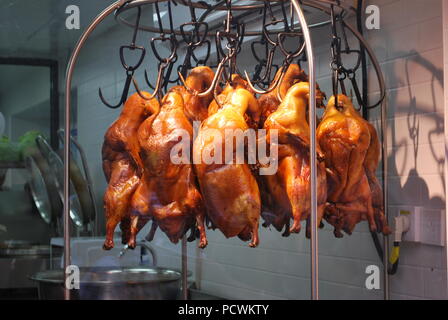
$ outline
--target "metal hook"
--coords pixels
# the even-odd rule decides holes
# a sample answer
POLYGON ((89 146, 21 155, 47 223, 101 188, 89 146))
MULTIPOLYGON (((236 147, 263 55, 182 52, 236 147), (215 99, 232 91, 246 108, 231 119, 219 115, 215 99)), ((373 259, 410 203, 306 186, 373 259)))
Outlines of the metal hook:
POLYGON ((138 95, 143 99, 149 101, 147 100, 151 100, 152 99, 147 96, 143 95, 143 94, 139 87, 137 82, 134 77, 132 77, 132 81, 135 89, 138 95))
POLYGON ((273 47, 269 52, 268 56, 268 60, 265 62, 266 68, 264 75, 259 79, 261 80, 255 83, 258 85, 258 83, 264 83, 267 78, 271 76, 272 73, 273 61, 276 49, 276 47, 273 47))
POLYGON ((338 90, 339 78, 338 80, 340 69, 341 64, 340 57, 340 47, 341 39, 338 37, 336 23, 337 22, 334 7, 334 5, 331 5, 330 10, 331 23, 332 35, 331 52, 332 60, 330 64, 333 71, 332 78, 332 84, 333 94, 335 101, 335 105, 338 109, 338 90))
POLYGON ((123 67, 126 71, 126 78, 122 93, 119 101, 115 106, 107 102, 103 95, 101 88, 98 90, 101 101, 108 107, 114 109, 119 108, 127 99, 129 93, 130 85, 134 75, 135 71, 139 68, 143 61, 146 54, 146 49, 140 46, 136 46, 136 39, 140 22, 141 14, 141 9, 142 8, 138 7, 138 12, 136 22, 132 39, 130 45, 121 46, 119 52, 120 60, 123 67), (125 49, 132 51, 136 50, 141 52, 140 56, 136 64, 132 65, 127 65, 125 57, 125 49))
POLYGON ((178 44, 175 35, 171 34, 172 35, 168 38, 163 35, 159 37, 152 38, 150 42, 153 53, 157 60, 159 60, 158 76, 157 81, 155 87, 150 83, 148 75, 145 69, 145 80, 150 88, 154 90, 153 96, 159 95, 160 97, 162 87, 166 90, 169 83, 177 82, 177 79, 173 81, 169 79, 171 75, 173 66, 177 59, 177 50, 178 44), (156 44, 158 42, 165 42, 169 40, 171 50, 170 55, 166 58, 161 56, 158 51, 156 44), (169 70, 165 73, 166 68, 169 70))
POLYGON ((247 72, 248 71, 244 71, 246 80, 249 86, 255 93, 260 94, 266 94, 272 92, 279 84, 283 79, 283 78, 286 73, 284 70, 283 68, 280 77, 272 83, 271 82, 271 86, 267 89, 265 90, 261 90, 254 87, 247 72))
MULTIPOLYGON (((272 73, 272 64, 276 49, 277 49, 278 43, 269 38, 267 27, 273 23, 267 24, 266 21, 266 9, 267 5, 265 5, 265 8, 263 20, 263 28, 262 37, 260 41, 256 41, 252 42, 251 47, 252 53, 255 58, 259 63, 256 67, 256 71, 252 80, 252 82, 258 85, 261 84, 265 84, 267 78, 270 83, 270 77, 272 73), (265 58, 263 59, 259 58, 254 47, 257 43, 265 45, 265 58), (266 67, 264 74, 261 76, 261 72, 264 67, 266 67), (269 49, 269 44, 271 44, 273 48, 269 49)), ((275 24, 279 22, 276 20, 275 24)), ((275 19, 275 17, 272 18, 275 19)))
MULTIPOLYGON (((296 36, 299 34, 295 32, 293 33, 288 33, 282 32, 277 35, 277 41, 272 43, 279 45, 283 54, 285 55, 285 59, 282 67, 282 71, 280 77, 272 84, 270 86, 267 90, 260 90, 255 88, 249 78, 247 71, 245 73, 246 79, 250 88, 255 92, 259 94, 266 94, 273 91, 276 88, 280 88, 282 82, 287 70, 294 59, 300 56, 304 50, 306 46, 305 42, 296 52, 288 52, 283 46, 283 41, 286 36, 296 36)), ((268 64, 269 68, 272 64, 272 59, 268 64)), ((276 96, 279 96, 278 91, 276 96)))
POLYGON ((101 88, 99 88, 99 95, 102 102, 108 107, 112 109, 116 109, 120 107, 126 100, 128 95, 131 81, 133 77, 133 72, 128 73, 127 71, 127 75, 125 83, 122 94, 120 100, 117 105, 112 105, 107 102, 103 96, 101 88))
POLYGON ((285 38, 288 37, 293 37, 302 36, 302 34, 297 32, 290 32, 288 33, 282 32, 277 34, 277 36, 280 49, 284 55, 292 60, 300 56, 304 51, 306 46, 305 42, 303 42, 302 46, 299 47, 296 51, 290 52, 285 48, 283 43, 285 38))
POLYGON ((148 74, 146 70, 144 72, 144 77, 147 84, 152 90, 155 90, 155 88, 151 83, 149 80, 148 74))
POLYGON ((203 44, 203 45, 205 44, 207 48, 205 57, 202 59, 198 59, 195 54, 194 52, 198 47, 195 48, 192 53, 192 57, 195 61, 196 62, 196 66, 202 65, 206 65, 208 60, 210 56, 211 50, 211 43, 209 40, 205 40, 203 44))
MULTIPOLYGON (((221 52, 218 56, 222 55, 228 64, 227 68, 230 70, 228 74, 223 70, 227 82, 232 82, 231 75, 236 72, 236 56, 240 49, 240 44, 242 40, 239 29, 241 25, 238 25, 238 30, 236 34, 231 33, 226 31, 225 32, 219 31, 216 34, 216 40, 217 52, 221 52), (227 40, 226 48, 228 52, 225 54, 222 44, 222 38, 227 40)), ((243 28, 243 34, 244 32, 244 26, 243 28)))
MULTIPOLYGON (((272 21, 267 24, 264 16, 262 37, 266 40, 266 47, 268 51, 267 60, 263 61, 266 68, 264 75, 260 77, 258 81, 254 81, 252 80, 249 84, 249 86, 253 87, 253 83, 257 84, 262 83, 264 84, 265 80, 269 77, 269 80, 272 74, 272 64, 273 60, 277 47, 281 48, 283 54, 287 57, 295 57, 301 54, 305 48, 304 44, 295 52, 291 53, 287 51, 284 47, 282 42, 286 36, 293 36, 302 35, 299 33, 290 33, 287 21, 285 9, 283 3, 281 4, 282 8, 283 16, 283 20, 276 20, 275 16, 273 15, 272 10, 270 3, 265 4, 265 11, 264 15, 266 15, 266 10, 269 9, 271 16, 272 21), (277 34, 277 39, 275 40, 271 37, 268 28, 275 25, 280 23, 284 23, 285 27, 285 32, 277 34), (269 43, 272 47, 270 50, 268 49, 269 43)), ((273 90, 271 86, 268 90, 256 90, 256 92, 261 94, 269 92, 273 90)), ((260 63, 261 69, 264 65, 260 63)), ((258 58, 258 56, 254 53, 255 57, 258 58)), ((252 51, 254 52, 253 46, 252 44, 252 51)), ((291 62, 286 63, 289 65, 291 62)), ((266 81, 269 83, 270 81, 266 81)))
POLYGON ((163 81, 165 69, 167 68, 169 63, 159 63, 159 68, 158 75, 154 92, 150 97, 150 99, 154 98, 155 96, 161 97, 161 90, 163 87, 163 81))
POLYGON ((206 43, 207 47, 207 53, 206 58, 207 60, 210 53, 211 47, 211 43, 206 39, 208 32, 208 24, 204 22, 188 22, 190 23, 185 23, 180 26, 181 34, 185 43, 187 44, 187 50, 185 56, 184 62, 181 66, 181 71, 182 75, 186 76, 188 70, 192 68, 191 59, 193 58, 198 64, 198 59, 194 55, 194 51, 205 43, 206 43), (191 36, 188 36, 185 30, 186 26, 194 26, 191 36), (201 37, 200 30, 203 25, 204 29, 202 36, 201 37))
POLYGON ((159 29, 159 31, 161 35, 164 35, 164 31, 161 17, 159 5, 158 1, 155 2, 156 13, 159 29))
POLYGON ((195 90, 190 88, 187 84, 185 79, 181 73, 179 71, 178 73, 180 80, 183 85, 189 93, 195 95, 199 97, 205 97, 209 95, 216 90, 217 87, 219 83, 219 80, 222 75, 224 67, 227 62, 229 58, 228 57, 224 57, 222 61, 219 64, 213 80, 210 86, 206 91, 202 92, 198 92, 195 90))

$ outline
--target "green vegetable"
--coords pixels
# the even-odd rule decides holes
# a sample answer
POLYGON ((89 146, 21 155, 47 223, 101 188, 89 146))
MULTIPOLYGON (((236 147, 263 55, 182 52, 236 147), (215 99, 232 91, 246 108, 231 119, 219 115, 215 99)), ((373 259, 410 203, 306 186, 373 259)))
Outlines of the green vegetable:
POLYGON ((11 142, 7 136, 2 136, 0 139, 0 162, 16 162, 20 161, 20 152, 18 146, 17 146, 11 142))
POLYGON ((37 148, 36 139, 38 136, 43 135, 41 132, 37 131, 29 131, 22 135, 19 139, 19 148, 21 156, 22 160, 23 159, 28 155, 35 153, 37 148))

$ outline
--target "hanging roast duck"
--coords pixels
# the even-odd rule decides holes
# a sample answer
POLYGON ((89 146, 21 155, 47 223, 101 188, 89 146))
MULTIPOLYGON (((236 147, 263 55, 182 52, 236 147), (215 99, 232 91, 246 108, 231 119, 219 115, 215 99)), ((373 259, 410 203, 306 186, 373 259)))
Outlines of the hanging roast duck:
POLYGON ((328 203, 326 211, 326 220, 335 227, 335 237, 342 237, 341 229, 351 235, 357 223, 367 219, 371 232, 378 231, 389 232, 382 209, 375 211, 373 205, 373 196, 365 166, 369 167, 370 173, 378 163, 379 151, 376 146, 378 137, 372 137, 371 130, 364 119, 360 117, 354 108, 350 99, 343 95, 338 95, 338 106, 335 105, 335 97, 331 98, 327 106, 322 120, 317 131, 317 139, 325 155, 325 162, 327 170, 328 190, 328 203), (372 145, 370 156, 366 163, 366 158, 372 145), (377 226, 376 220, 382 224, 377 226))
POLYGON ((199 228, 200 240, 199 247, 205 247, 207 243, 203 226, 203 210, 201 202, 201 197, 197 190, 195 178, 190 162, 183 164, 174 164, 169 157, 171 148, 176 144, 180 130, 188 135, 188 141, 183 141, 189 145, 191 154, 193 135, 193 129, 192 122, 197 121, 203 121, 208 115, 208 106, 213 97, 211 94, 201 98, 196 94, 205 90, 212 84, 214 73, 209 67, 196 67, 190 73, 185 82, 187 87, 179 86, 171 88, 164 99, 165 103, 159 113, 147 119, 139 128, 138 137, 141 147, 141 153, 144 160, 145 173, 132 199, 132 211, 143 219, 152 216, 153 220, 153 226, 147 239, 151 241, 158 225, 167 234, 171 241, 176 243, 185 233, 188 228, 192 229, 191 241, 195 239, 196 229, 199 228), (169 199, 177 203, 179 211, 169 214, 169 199), (179 171, 178 182, 173 174, 179 171), (155 159, 162 161, 161 163, 154 163, 155 159), (159 208, 164 207, 164 211, 159 208))
MULTIPOLYGON (((307 236, 310 236, 310 226, 309 221, 311 205, 310 178, 310 128, 307 121, 307 109, 310 88, 308 82, 299 82, 289 89, 281 104, 265 119, 264 128, 268 131, 266 136, 269 144, 273 133, 278 134, 278 171, 273 175, 267 175, 263 177, 267 190, 274 200, 273 212, 264 212, 263 216, 267 225, 272 224, 279 232, 285 227, 284 236, 288 236, 290 232, 297 233, 301 230, 301 220, 307 220, 307 236), (291 217, 294 224, 289 229, 291 217)), ((322 219, 327 198, 327 191, 325 165, 323 161, 323 154, 318 145, 317 149, 319 162, 317 168, 317 176, 318 224, 322 219)), ((320 95, 317 100, 321 101, 322 97, 320 95)))
POLYGON ((201 194, 197 188, 193 169, 188 151, 191 150, 191 140, 193 136, 193 127, 184 111, 184 100, 178 92, 172 91, 165 96, 161 104, 160 111, 146 120, 141 126, 138 132, 138 136, 141 147, 141 154, 145 169, 143 179, 132 199, 132 212, 138 215, 150 215, 160 228, 173 243, 177 243, 193 225, 198 227, 200 234, 200 240, 199 247, 204 248, 207 244, 204 223, 204 213, 201 194), (174 161, 174 156, 180 156, 172 150, 177 150, 176 146, 182 147, 179 152, 186 152, 181 154, 179 162, 174 161))
MULTIPOLYGON (((131 198, 141 178, 143 165, 139 154, 140 148, 137 136, 138 129, 143 122, 148 116, 157 112, 159 107, 158 101, 154 99, 146 100, 142 98, 137 94, 133 94, 126 102, 122 111, 119 117, 106 132, 102 149, 103 170, 108 184, 104 197, 104 205, 106 220, 106 239, 104 245, 104 249, 108 250, 114 247, 113 237, 116 226, 123 220, 122 229, 125 241, 128 240, 131 247, 135 245, 135 236, 138 228, 136 223, 131 231, 131 219, 129 208, 131 198)), ((149 97, 148 93, 141 93, 143 94, 149 97)))
MULTIPOLYGON (((283 99, 290 87, 299 82, 308 82, 308 77, 304 71, 296 64, 290 64, 279 85, 278 89, 275 89, 267 93, 261 95, 258 100, 259 102, 261 113, 260 122, 261 128, 268 116, 275 111, 280 104, 279 96, 283 99)), ((283 66, 277 72, 273 81, 274 82, 279 81, 282 74, 283 66)))
POLYGON ((227 237, 237 236, 244 241, 250 241, 250 247, 255 247, 259 244, 258 230, 261 205, 260 195, 257 182, 245 158, 237 160, 237 145, 232 137, 232 148, 226 152, 226 132, 238 130, 243 133, 250 128, 243 117, 246 112, 257 122, 259 118, 258 102, 250 91, 240 88, 228 95, 223 107, 204 121, 201 126, 197 137, 194 143, 193 151, 196 170, 208 217, 214 226, 220 230, 227 237))
MULTIPOLYGON (((192 124, 196 121, 200 123, 208 116, 208 107, 213 98, 213 94, 209 94, 205 96, 201 97, 197 94, 206 90, 212 84, 215 74, 211 68, 206 66, 194 67, 184 82, 185 86, 176 86, 171 88, 168 92, 176 92, 182 96, 183 104, 183 111, 185 115, 192 124)), ((139 207, 143 208, 148 208, 148 205, 144 206, 141 204, 144 202, 149 202, 144 197, 138 196, 148 187, 142 185, 147 183, 148 179, 142 179, 136 197, 141 200, 135 200, 140 202, 139 207)), ((152 240, 157 229, 157 223, 153 218, 153 223, 150 234, 145 238, 149 241, 152 240)), ((191 227, 192 231, 191 236, 187 239, 190 241, 194 241, 197 231, 194 223, 191 227)), ((148 211, 144 214, 140 214, 141 218, 139 221, 140 224, 144 224, 147 217, 148 211)), ((142 132, 147 129, 152 123, 151 119, 141 127, 142 132)))
POLYGON ((391 231, 388 225, 384 212, 383 191, 376 175, 376 171, 378 167, 381 155, 381 150, 380 143, 377 132, 374 126, 359 115, 352 105, 344 109, 344 113, 347 115, 352 115, 359 118, 368 127, 371 138, 364 162, 364 168, 369 184, 372 196, 372 203, 374 211, 374 215, 377 228, 377 231, 387 235, 391 233, 391 231))

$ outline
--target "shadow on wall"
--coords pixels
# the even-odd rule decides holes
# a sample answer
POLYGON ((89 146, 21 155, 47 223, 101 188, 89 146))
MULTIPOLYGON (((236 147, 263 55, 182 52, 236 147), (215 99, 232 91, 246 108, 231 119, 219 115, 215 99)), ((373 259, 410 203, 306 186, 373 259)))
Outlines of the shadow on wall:
MULTIPOLYGON (((401 104, 397 91, 390 92, 388 106, 393 106, 394 118, 389 125, 389 132, 391 133, 392 149, 388 158, 389 164, 389 177, 408 177, 402 187, 400 179, 389 179, 391 196, 396 197, 390 204, 417 205, 437 209, 445 209, 445 199, 438 195, 431 198, 431 193, 435 192, 434 187, 428 186, 427 180, 422 177, 422 171, 432 173, 424 175, 433 177, 439 181, 445 195, 444 161, 445 163, 444 153, 436 149, 440 142, 437 137, 444 137, 444 118, 441 112, 437 113, 437 106, 436 85, 439 84, 443 89, 443 70, 438 68, 434 64, 414 51, 405 59, 405 84, 409 97, 409 104, 401 104), (416 65, 422 67, 433 76, 429 82, 431 90, 423 97, 426 103, 422 105, 422 97, 417 98, 412 85, 410 70, 415 70, 416 65), (400 113, 406 121, 406 128, 401 126, 402 122, 394 120, 401 119, 400 113)), ((397 74, 392 71, 389 83, 398 83, 397 74)))

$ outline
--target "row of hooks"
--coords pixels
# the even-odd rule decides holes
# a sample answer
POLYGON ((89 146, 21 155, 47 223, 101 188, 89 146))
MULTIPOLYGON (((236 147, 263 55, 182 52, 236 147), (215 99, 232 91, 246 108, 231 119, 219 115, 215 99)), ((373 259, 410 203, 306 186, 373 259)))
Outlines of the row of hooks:
MULTIPOLYGON (((120 101, 115 105, 108 103, 99 88, 99 94, 103 103, 110 108, 119 108, 127 99, 132 81, 139 95, 146 100, 156 97, 161 98, 171 83, 181 83, 191 92, 200 96, 206 96, 213 92, 216 97, 221 82, 232 84, 232 74, 238 74, 245 78, 253 91, 259 94, 265 94, 279 88, 288 68, 291 63, 305 61, 305 43, 301 31, 295 29, 293 9, 288 16, 285 0, 274 4, 269 1, 265 1, 262 9, 263 18, 261 38, 251 43, 250 47, 253 58, 257 62, 251 78, 245 70, 243 75, 237 68, 237 56, 241 52, 246 30, 245 24, 234 18, 232 8, 232 0, 222 0, 213 5, 209 5, 198 19, 192 0, 184 0, 181 4, 188 5, 190 14, 190 21, 180 25, 177 31, 174 27, 172 7, 179 4, 174 0, 167 0, 167 7, 169 28, 164 28, 158 0, 154 4, 159 32, 159 36, 150 39, 151 50, 158 62, 158 73, 155 86, 150 82, 147 71, 144 72, 146 84, 154 91, 150 97, 143 95, 134 77, 136 70, 141 66, 146 54, 146 48, 136 45, 136 40, 141 18, 141 7, 137 6, 137 15, 132 39, 130 45, 124 45, 120 47, 120 60, 126 74, 126 78, 120 101), (212 43, 209 37, 210 33, 209 26, 205 19, 214 9, 222 6, 226 6, 226 18, 224 22, 223 30, 219 30, 214 33, 216 52, 216 65, 210 67, 217 67, 215 77, 210 88, 202 92, 195 92, 187 87, 184 79, 193 67, 201 65, 207 65, 210 58, 212 43), (185 57, 177 68, 177 72, 173 72, 175 65, 178 61, 178 52, 179 46, 178 33, 185 48, 185 57), (139 51, 139 58, 133 66, 126 63, 125 53, 129 51, 139 51), (289 38, 297 38, 298 47, 292 50, 285 48, 289 38), (168 44, 169 51, 167 55, 163 56, 158 48, 166 47, 162 44, 168 44), (279 53, 283 62, 280 66, 274 63, 275 57, 279 53), (198 58, 198 50, 205 52, 202 58, 198 58), (273 77, 281 69, 280 76, 273 77)), ((356 73, 361 64, 361 49, 351 49, 343 21, 345 12, 344 8, 337 13, 332 3, 331 8, 331 60, 330 67, 332 71, 333 94, 337 97, 340 88, 342 93, 347 94, 344 80, 350 80, 359 105, 370 109, 379 105, 381 101, 371 106, 363 106, 363 98, 357 84, 356 73), (349 68, 344 65, 342 56, 354 55, 357 57, 355 65, 349 68)), ((116 15, 134 1, 130 0, 117 10, 116 15)), ((277 89, 277 96, 281 99, 277 89)))

